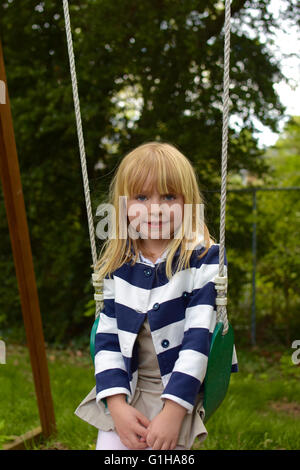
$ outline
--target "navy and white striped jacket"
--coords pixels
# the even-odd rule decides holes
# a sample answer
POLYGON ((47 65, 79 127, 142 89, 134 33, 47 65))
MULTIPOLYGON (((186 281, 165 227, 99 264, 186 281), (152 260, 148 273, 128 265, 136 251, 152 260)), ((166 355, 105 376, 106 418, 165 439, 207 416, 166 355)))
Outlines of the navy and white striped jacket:
MULTIPOLYGON (((165 261, 153 266, 139 260, 133 267, 129 261, 113 272, 113 279, 105 278, 103 282, 104 305, 101 312, 95 342, 95 358, 96 402, 98 403, 106 397, 117 394, 126 394, 128 404, 132 401, 136 388, 138 372, 138 357, 137 336, 146 316, 148 317, 154 348, 156 352, 164 389, 161 398, 173 400, 186 408, 188 413, 191 413, 205 376, 211 339, 216 323, 216 292, 213 280, 219 273, 219 244, 213 244, 205 255, 199 261, 197 257, 205 248, 200 244, 193 250, 190 261, 190 269, 181 269, 169 281, 165 274, 165 261)), ((237 361, 234 347, 232 362, 232 372, 237 372, 237 361)), ((227 272, 227 260, 225 251, 224 264, 225 275, 227 272)), ((174 264, 179 257, 179 248, 173 259, 174 264)))

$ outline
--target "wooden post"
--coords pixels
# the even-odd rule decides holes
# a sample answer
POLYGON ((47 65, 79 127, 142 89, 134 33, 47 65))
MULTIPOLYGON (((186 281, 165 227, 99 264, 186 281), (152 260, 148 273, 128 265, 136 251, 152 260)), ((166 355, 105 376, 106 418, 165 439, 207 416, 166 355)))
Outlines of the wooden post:
POLYGON ((5 100, 0 102, 0 173, 3 189, 8 222, 21 303, 23 317, 30 357, 43 435, 48 438, 56 429, 54 412, 43 332, 32 255, 29 233, 24 200, 18 159, 8 92, 1 40, 0 41, 0 81, 5 84, 5 100))

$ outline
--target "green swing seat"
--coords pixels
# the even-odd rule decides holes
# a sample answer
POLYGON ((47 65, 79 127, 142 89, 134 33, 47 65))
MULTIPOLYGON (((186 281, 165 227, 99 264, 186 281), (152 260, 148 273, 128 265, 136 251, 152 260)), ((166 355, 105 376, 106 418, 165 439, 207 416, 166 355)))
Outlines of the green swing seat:
POLYGON ((228 331, 223 336, 223 322, 218 322, 213 333, 208 360, 207 369, 204 384, 204 397, 203 406, 205 410, 205 417, 204 422, 206 422, 221 404, 225 397, 227 392, 230 380, 231 372, 234 343, 234 334, 233 329, 230 323, 228 323, 228 331))
MULTIPOLYGON (((223 330, 223 323, 219 322, 216 326, 212 337, 206 375, 204 385, 204 399, 203 406, 205 410, 205 417, 204 422, 206 423, 211 416, 221 404, 226 395, 230 380, 233 350, 234 344, 234 335, 232 326, 228 323, 228 332, 224 335, 222 334, 223 330)), ((99 316, 95 319, 90 336, 90 352, 93 363, 95 356, 95 339, 99 321, 99 316)))
POLYGON ((99 315, 95 320, 93 324, 92 329, 90 335, 90 354, 93 361, 94 363, 95 353, 95 339, 100 317, 99 315))

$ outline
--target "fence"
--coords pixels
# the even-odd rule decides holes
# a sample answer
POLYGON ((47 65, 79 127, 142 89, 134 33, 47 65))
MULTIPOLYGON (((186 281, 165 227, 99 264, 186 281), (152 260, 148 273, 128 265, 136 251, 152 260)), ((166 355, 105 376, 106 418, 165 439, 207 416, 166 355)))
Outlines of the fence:
MULTIPOLYGON (((300 187, 296 186, 289 187, 284 187, 280 188, 272 187, 251 187, 235 189, 228 189, 226 193, 235 192, 237 193, 242 192, 248 192, 252 193, 252 211, 253 215, 252 238, 252 291, 251 314, 251 343, 254 347, 256 344, 256 290, 257 250, 257 192, 262 191, 299 191, 300 187)), ((203 190, 202 193, 218 193, 221 191, 215 190, 203 190)))

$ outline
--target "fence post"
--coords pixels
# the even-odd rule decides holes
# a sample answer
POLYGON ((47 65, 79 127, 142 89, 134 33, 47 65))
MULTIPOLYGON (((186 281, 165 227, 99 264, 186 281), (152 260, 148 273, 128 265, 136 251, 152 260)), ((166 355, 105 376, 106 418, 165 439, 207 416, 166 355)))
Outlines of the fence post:
POLYGON ((256 256, 257 242, 256 231, 257 225, 256 227, 257 213, 257 199, 256 190, 254 187, 253 192, 253 205, 252 209, 253 219, 252 245, 252 257, 253 261, 252 274, 252 303, 251 326, 251 342, 254 347, 256 344, 256 256))

